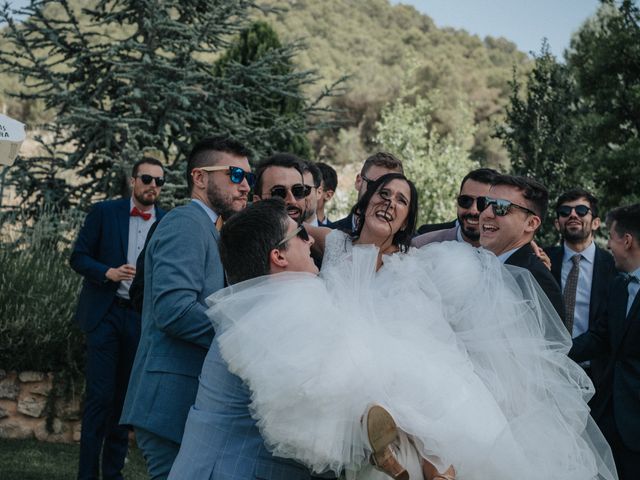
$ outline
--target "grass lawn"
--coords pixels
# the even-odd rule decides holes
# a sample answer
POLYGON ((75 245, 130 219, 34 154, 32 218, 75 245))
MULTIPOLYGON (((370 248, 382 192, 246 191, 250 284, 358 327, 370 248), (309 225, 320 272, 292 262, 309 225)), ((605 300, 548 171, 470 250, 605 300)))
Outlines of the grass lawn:
MULTIPOLYGON (((76 478, 79 450, 79 445, 57 444, 41 442, 34 440, 14 440, 0 439, 0 479, 5 480, 67 480, 76 478)), ((143 458, 140 451, 134 447, 130 451, 123 473, 125 480, 147 480, 147 476, 143 458)))

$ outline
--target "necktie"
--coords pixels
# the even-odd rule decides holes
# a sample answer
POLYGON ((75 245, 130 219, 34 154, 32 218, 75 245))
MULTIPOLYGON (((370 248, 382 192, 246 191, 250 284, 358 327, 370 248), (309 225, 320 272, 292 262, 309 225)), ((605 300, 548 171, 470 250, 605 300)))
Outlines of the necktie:
POLYGON ((215 225, 216 230, 220 231, 224 223, 223 217, 219 216, 218 217, 216 220, 215 225))
POLYGON ((144 212, 140 210, 136 207, 134 206, 130 213, 130 216, 134 217, 136 216, 141 217, 144 221, 148 221, 151 217, 151 213, 147 212, 144 212))
POLYGON ((565 324, 570 334, 572 333, 576 300, 576 296, 579 274, 579 263, 582 257, 580 254, 575 254, 570 258, 573 264, 566 281, 563 293, 565 309, 565 324))

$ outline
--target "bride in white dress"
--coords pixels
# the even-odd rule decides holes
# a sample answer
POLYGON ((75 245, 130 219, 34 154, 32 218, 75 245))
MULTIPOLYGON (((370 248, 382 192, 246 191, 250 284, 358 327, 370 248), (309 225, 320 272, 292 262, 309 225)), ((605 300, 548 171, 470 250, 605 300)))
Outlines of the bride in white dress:
POLYGON ((388 174, 373 182, 354 210, 358 222, 355 234, 313 230, 317 245, 325 251, 320 277, 305 273, 290 273, 264 277, 228 287, 209 298, 221 351, 232 372, 242 378, 252 390, 252 413, 272 454, 298 460, 316 472, 343 472, 347 478, 380 479, 389 478, 369 464, 371 450, 360 419, 372 404, 382 405, 393 417, 401 433, 394 447, 400 463, 408 470, 410 479, 449 478, 428 473, 432 464, 442 473, 452 464, 459 480, 517 480, 540 479, 585 480, 617 479, 609 447, 592 420, 586 404, 594 389, 583 371, 566 356, 572 341, 550 304, 529 273, 520 269, 508 270, 490 253, 458 242, 437 243, 418 250, 408 248, 417 214, 415 187, 400 174, 388 174))

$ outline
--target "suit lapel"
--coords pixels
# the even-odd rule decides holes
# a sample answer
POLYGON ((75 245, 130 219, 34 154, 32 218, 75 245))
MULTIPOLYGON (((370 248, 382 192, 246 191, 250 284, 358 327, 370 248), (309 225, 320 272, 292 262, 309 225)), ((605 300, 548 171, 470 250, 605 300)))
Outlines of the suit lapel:
POLYGON ((128 253, 129 223, 129 207, 130 203, 129 199, 122 199, 122 201, 118 204, 117 209, 117 221, 119 228, 119 233, 123 256, 126 264, 128 253))
POLYGON ((606 285, 602 284, 608 280, 607 264, 604 257, 598 246, 595 252, 590 296, 589 325, 591 325, 595 319, 595 315, 599 311, 600 303, 602 299, 602 291, 606 291, 606 285))
POLYGON ((555 279, 558 283, 558 285, 562 285, 561 280, 562 263, 564 256, 564 244, 561 244, 558 248, 550 252, 549 256, 551 261, 551 272, 555 279))

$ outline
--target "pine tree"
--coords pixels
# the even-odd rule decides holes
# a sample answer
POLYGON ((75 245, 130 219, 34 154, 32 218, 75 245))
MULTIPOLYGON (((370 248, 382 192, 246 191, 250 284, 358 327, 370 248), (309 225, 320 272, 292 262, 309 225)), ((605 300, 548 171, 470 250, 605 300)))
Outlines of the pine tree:
POLYGON ((20 160, 13 169, 11 179, 25 203, 27 213, 34 214, 42 203, 54 204, 58 207, 85 206, 98 199, 125 193, 131 165, 146 152, 156 152, 166 159, 169 179, 163 201, 176 201, 186 195, 183 163, 191 144, 201 137, 217 134, 230 135, 250 146, 255 161, 310 128, 307 119, 322 109, 302 96, 302 86, 317 79, 311 71, 296 72, 291 69, 274 69, 273 65, 288 65, 300 46, 273 45, 243 63, 229 56, 224 65, 215 63, 243 30, 249 27, 249 13, 258 7, 252 0, 97 0, 85 8, 70 0, 32 0, 29 6, 17 12, 6 6, 0 11, 0 22, 6 22, 5 39, 0 55, 0 65, 19 76, 28 88, 20 97, 31 100, 43 100, 54 116, 54 122, 45 126, 45 134, 40 138, 45 153, 39 157, 20 160), (288 110, 273 108, 274 98, 291 98, 288 110), (16 13, 26 18, 20 23, 13 18, 16 13))

